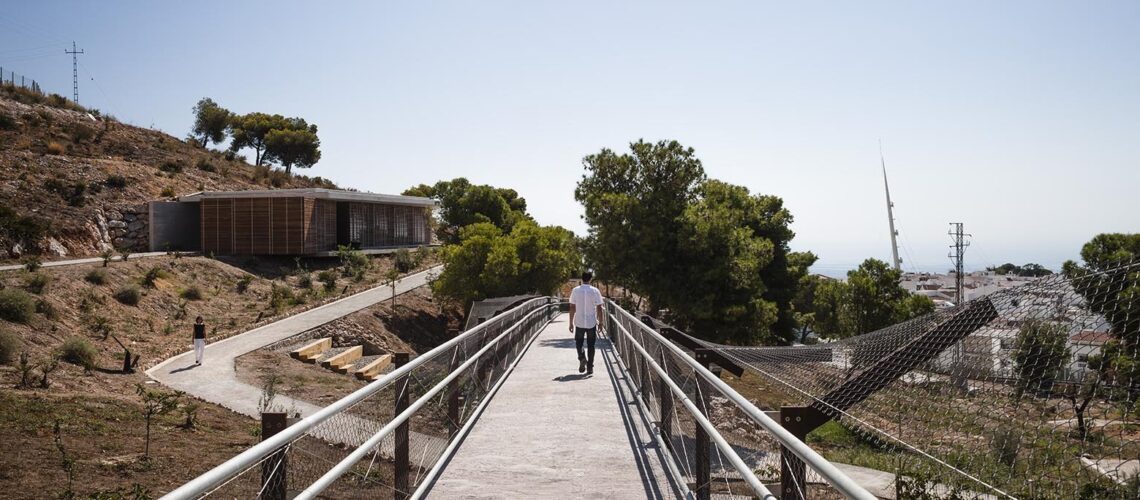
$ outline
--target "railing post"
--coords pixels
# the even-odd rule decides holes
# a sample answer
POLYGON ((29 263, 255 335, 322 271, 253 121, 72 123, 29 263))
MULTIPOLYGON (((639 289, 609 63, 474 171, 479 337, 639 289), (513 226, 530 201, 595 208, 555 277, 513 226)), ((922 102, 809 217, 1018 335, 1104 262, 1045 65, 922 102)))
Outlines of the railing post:
MULTIPOLYGON (((781 446, 781 500, 794 500, 806 498, 806 466, 801 459, 785 447, 781 446)), ((816 411, 809 407, 798 407, 786 406, 780 408, 779 419, 781 425, 801 441, 805 441, 808 432, 819 425, 816 411)))
MULTIPOLYGON (((674 401, 672 393, 668 384, 664 378, 659 380, 660 420, 658 426, 659 431, 667 447, 672 448, 673 444, 671 439, 672 431, 672 418, 674 401)), ((666 366, 662 364, 663 369, 666 366)))
MULTIPOLYGON (((460 391, 462 375, 449 382, 448 392, 448 403, 449 439, 454 438, 460 427, 459 416, 461 401, 460 391)), ((461 363, 458 358, 458 349, 456 349, 456 355, 453 355, 451 362, 450 371, 454 372, 461 363)))
MULTIPOLYGON (((285 447, 274 453, 261 463, 262 487, 262 494, 259 498, 266 500, 286 500, 287 454, 285 447)), ((287 426, 287 413, 261 413, 261 440, 264 441, 284 430, 287 426)))
MULTIPOLYGON (((395 442, 394 459, 394 500, 405 500, 410 497, 409 483, 408 482, 410 469, 409 460, 409 419, 397 427, 394 433, 395 442)), ((408 408, 409 404, 410 376, 406 375, 396 382, 395 412, 394 416, 400 414, 408 408)), ((394 367, 398 368, 408 363, 410 359, 409 353, 393 353, 394 367)))
MULTIPOLYGON (((711 445, 709 436, 701 426, 696 426, 695 435, 696 496, 698 500, 709 500, 711 495, 710 486, 711 481, 710 460, 711 445)), ((704 388, 704 381, 698 376, 696 380, 697 401, 698 408, 702 414, 707 417, 707 392, 704 388)), ((712 359, 706 349, 695 349, 693 358, 702 366, 708 370, 712 359)))

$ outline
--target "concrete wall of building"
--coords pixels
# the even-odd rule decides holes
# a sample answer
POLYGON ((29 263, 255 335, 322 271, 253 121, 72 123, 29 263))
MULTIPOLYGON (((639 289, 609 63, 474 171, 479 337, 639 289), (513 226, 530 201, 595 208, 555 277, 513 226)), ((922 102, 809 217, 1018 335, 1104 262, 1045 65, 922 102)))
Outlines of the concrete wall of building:
POLYGON ((201 243, 200 204, 196 202, 177 202, 155 201, 149 203, 149 247, 151 251, 201 251, 201 243))

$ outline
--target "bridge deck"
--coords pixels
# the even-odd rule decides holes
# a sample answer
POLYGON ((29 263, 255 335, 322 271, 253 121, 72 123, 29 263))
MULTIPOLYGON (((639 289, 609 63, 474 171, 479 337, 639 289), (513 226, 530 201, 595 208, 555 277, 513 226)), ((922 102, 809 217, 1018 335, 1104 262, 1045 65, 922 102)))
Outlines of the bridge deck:
POLYGON ((607 338, 598 338, 594 376, 579 375, 572 333, 568 333, 568 317, 564 313, 545 328, 487 407, 444 470, 429 495, 440 498, 676 498, 644 416, 640 414, 607 338))

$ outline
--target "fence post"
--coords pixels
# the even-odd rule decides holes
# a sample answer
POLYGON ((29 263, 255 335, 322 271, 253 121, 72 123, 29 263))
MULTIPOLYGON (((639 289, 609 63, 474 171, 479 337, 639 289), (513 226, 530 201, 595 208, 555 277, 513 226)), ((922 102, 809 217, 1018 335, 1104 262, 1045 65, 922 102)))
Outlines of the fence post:
MULTIPOLYGON (((459 422, 459 411, 461 403, 460 388, 460 383, 461 375, 452 380, 449 384, 448 408, 449 434, 449 439, 454 438, 460 427, 459 422)), ((458 346, 456 349, 456 355, 452 357, 450 371, 454 372, 457 367, 461 364, 458 358, 458 346)))
MULTIPOLYGON (((710 462, 711 443, 708 434, 699 424, 695 430, 696 495, 698 500, 709 500, 711 495, 710 488, 711 479, 710 462)), ((696 376, 697 405, 699 410, 703 415, 707 416, 707 391, 703 388, 704 382, 700 376, 696 376)), ((694 359, 706 369, 710 368, 711 357, 706 349, 695 349, 694 354, 694 359)))
MULTIPOLYGON (((405 500, 410 497, 409 486, 408 482, 410 469, 409 458, 409 420, 397 427, 394 434, 395 438, 394 463, 394 500, 405 500)), ((394 416, 399 415, 409 407, 410 376, 406 375, 396 382, 395 412, 394 416)), ((393 353, 394 366, 398 368, 408 363, 410 359, 409 352, 393 353)))
MULTIPOLYGON (((666 446, 672 449, 673 445, 671 438, 672 432, 672 421, 671 417, 673 413, 673 395, 667 382, 664 378, 660 378, 659 383, 660 420, 658 427, 660 433, 666 446)), ((663 362, 661 367, 665 368, 666 366, 663 362)))
MULTIPOLYGON (((261 463, 262 485, 263 494, 259 497, 266 500, 286 500, 287 456, 286 449, 283 447, 261 463)), ((287 427, 287 413, 261 413, 261 440, 265 441, 287 427)))

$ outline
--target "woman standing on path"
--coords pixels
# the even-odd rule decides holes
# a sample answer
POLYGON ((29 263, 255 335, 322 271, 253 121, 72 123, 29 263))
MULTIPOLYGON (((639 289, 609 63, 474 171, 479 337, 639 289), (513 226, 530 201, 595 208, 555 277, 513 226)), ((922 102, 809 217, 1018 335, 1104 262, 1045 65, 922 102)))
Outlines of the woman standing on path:
POLYGON ((203 316, 197 316, 193 329, 193 338, 194 350, 196 358, 196 366, 201 364, 205 348, 205 326, 203 316))

